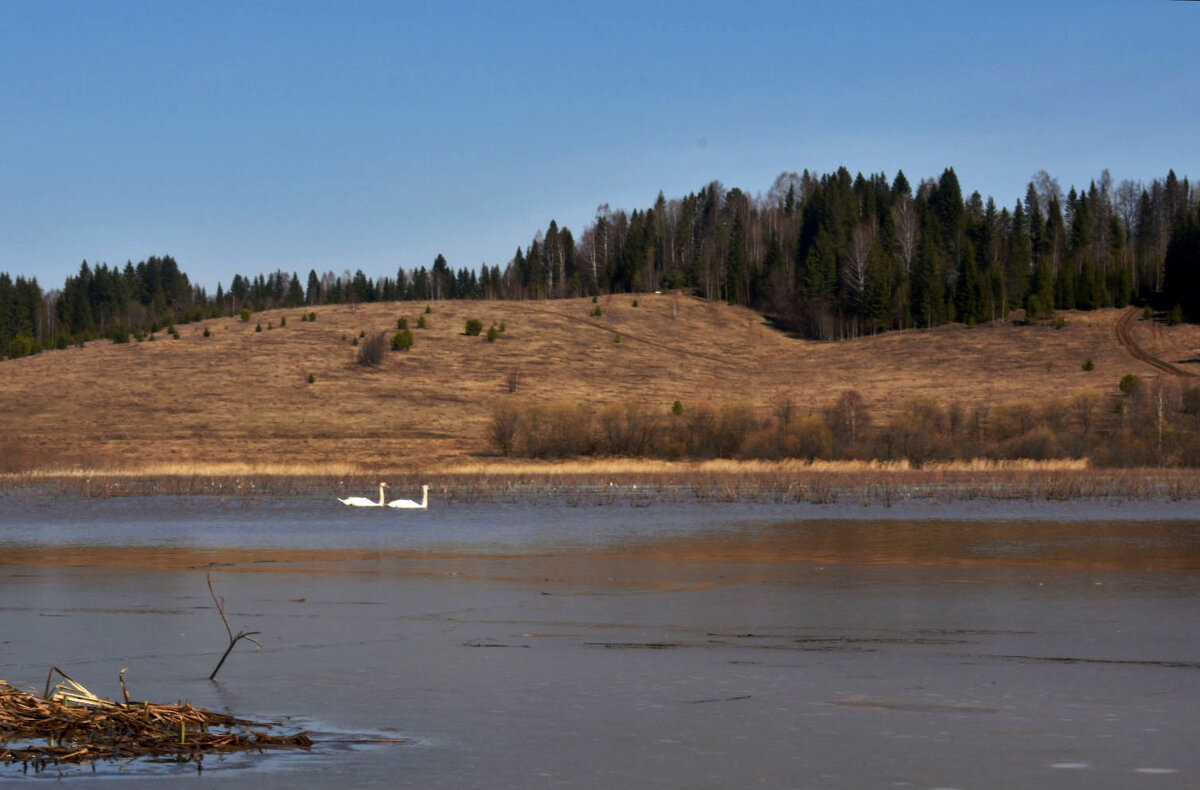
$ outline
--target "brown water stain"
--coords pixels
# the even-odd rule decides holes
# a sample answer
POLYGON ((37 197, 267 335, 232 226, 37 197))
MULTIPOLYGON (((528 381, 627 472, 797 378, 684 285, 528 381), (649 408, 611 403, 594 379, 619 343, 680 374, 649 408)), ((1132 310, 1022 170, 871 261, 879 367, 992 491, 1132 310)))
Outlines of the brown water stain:
MULTIPOLYGON (((1159 571, 1188 572, 1200 570, 1200 525, 1189 522, 1002 522, 804 521, 751 527, 712 534, 679 536, 600 547, 561 546, 552 553, 501 553, 476 549, 420 551, 404 550, 69 546, 9 546, 0 555, 0 564, 11 568, 36 566, 239 573, 347 573, 430 578, 452 578, 558 587, 572 585, 590 595, 622 590, 624 594, 700 592, 727 584, 801 581, 828 567, 843 565, 926 566, 973 571, 990 568, 1023 567, 1059 571, 1159 571)), ((946 575, 942 583, 982 583, 989 579, 968 573, 946 575)))

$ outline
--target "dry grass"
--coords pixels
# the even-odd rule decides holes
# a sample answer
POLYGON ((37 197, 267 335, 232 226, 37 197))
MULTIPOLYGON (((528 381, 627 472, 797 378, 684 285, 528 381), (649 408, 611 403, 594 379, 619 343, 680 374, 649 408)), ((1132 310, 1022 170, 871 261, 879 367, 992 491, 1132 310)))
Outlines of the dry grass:
MULTIPOLYGON (((486 428, 495 403, 569 401, 593 408, 627 401, 665 412, 676 399, 688 406, 745 400, 765 413, 783 397, 795 401, 800 414, 819 411, 846 389, 858 389, 875 416, 885 420, 904 400, 919 396, 966 406, 1064 398, 1083 391, 1112 392, 1125 372, 1153 379, 1157 371, 1129 356, 1113 339, 1116 310, 1067 314, 1067 328, 1010 325, 897 332, 837 344, 802 341, 776 331, 750 310, 673 295, 643 295, 602 297, 603 316, 593 317, 591 300, 544 302, 436 302, 410 352, 390 352, 377 369, 358 365, 352 337, 392 330, 401 314, 414 326, 424 302, 319 307, 316 322, 301 322, 301 310, 268 311, 247 322, 228 317, 180 327, 181 338, 117 345, 104 341, 0 363, 0 471, 92 476, 100 474, 336 476, 464 470, 516 472, 489 447, 486 428), (496 344, 463 334, 465 320, 473 317, 507 327, 496 344), (1094 359, 1095 371, 1081 370, 1085 358, 1094 359), (255 322, 276 327, 255 333, 255 322), (509 393, 516 373, 518 392, 509 393)), ((1197 328, 1169 328, 1137 322, 1138 337, 1179 364, 1196 357, 1197 328)))

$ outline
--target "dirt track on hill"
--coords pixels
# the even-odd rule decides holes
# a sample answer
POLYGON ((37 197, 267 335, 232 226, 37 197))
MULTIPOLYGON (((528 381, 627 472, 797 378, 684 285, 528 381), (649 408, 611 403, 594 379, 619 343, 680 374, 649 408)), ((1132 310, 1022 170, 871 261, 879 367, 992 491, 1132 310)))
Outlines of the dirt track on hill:
POLYGON ((1129 352, 1135 358, 1159 370, 1172 375, 1187 377, 1195 377, 1199 374, 1181 368, 1153 355, 1136 341, 1132 336, 1131 326, 1136 319, 1138 312, 1137 308, 1128 308, 1119 318, 1114 325, 1114 330, 1117 342, 1129 352))

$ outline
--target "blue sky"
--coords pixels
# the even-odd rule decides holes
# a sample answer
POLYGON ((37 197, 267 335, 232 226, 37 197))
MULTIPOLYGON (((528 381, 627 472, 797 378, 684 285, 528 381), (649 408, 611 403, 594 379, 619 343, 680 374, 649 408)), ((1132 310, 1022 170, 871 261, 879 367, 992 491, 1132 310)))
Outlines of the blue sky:
POLYGON ((1082 188, 1108 168, 1115 180, 1200 175, 1200 3, 1153 0, 1076 3, 872 2, 403 3, 399 2, 76 2, 0 0, 0 271, 37 277, 44 288, 56 287, 84 261, 117 265, 171 253, 195 282, 213 290, 237 273, 363 271, 374 278, 430 263, 442 252, 453 267, 503 264, 553 218, 578 233, 602 203, 629 210, 693 192, 712 180, 762 194, 783 171, 905 172, 913 183, 953 166, 963 186, 1011 207, 1037 169, 1082 188))

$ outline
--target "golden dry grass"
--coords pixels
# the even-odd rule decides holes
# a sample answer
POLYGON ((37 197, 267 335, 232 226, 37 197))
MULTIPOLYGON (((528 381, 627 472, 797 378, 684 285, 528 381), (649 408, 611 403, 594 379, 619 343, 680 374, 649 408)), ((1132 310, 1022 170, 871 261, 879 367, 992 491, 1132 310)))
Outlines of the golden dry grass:
MULTIPOLYGON (((750 310, 670 294, 644 295, 601 297, 602 316, 594 317, 591 299, 543 302, 433 302, 428 329, 414 329, 416 344, 409 352, 389 352, 380 368, 360 367, 350 340, 361 333, 393 332, 400 315, 414 328, 425 302, 318 307, 316 322, 301 322, 301 309, 261 312, 248 322, 226 317, 180 327, 181 338, 119 345, 104 341, 0 363, 0 470, 102 473, 337 475, 383 471, 520 470, 520 463, 496 457, 485 436, 493 407, 503 400, 576 402, 592 407, 633 401, 651 411, 667 410, 676 399, 687 405, 744 401, 767 412, 780 398, 793 400, 801 413, 820 410, 846 389, 858 389, 875 416, 884 420, 908 398, 921 397, 965 406, 1059 399, 1084 391, 1111 392, 1126 372, 1152 378, 1159 372, 1130 356, 1113 338, 1118 310, 1066 314, 1067 327, 1004 325, 896 332, 839 343, 815 343, 781 334, 750 310), (507 328, 496 344, 463 334, 464 321, 472 316, 507 328), (509 378, 518 375, 519 392, 509 393, 509 378), (1096 363, 1091 373, 1081 368, 1087 357, 1096 363)), ((1174 363, 1199 368, 1200 331, 1193 327, 1165 327, 1138 321, 1133 328, 1140 341, 1174 363)), ((581 466, 603 474, 603 459, 581 466)))

